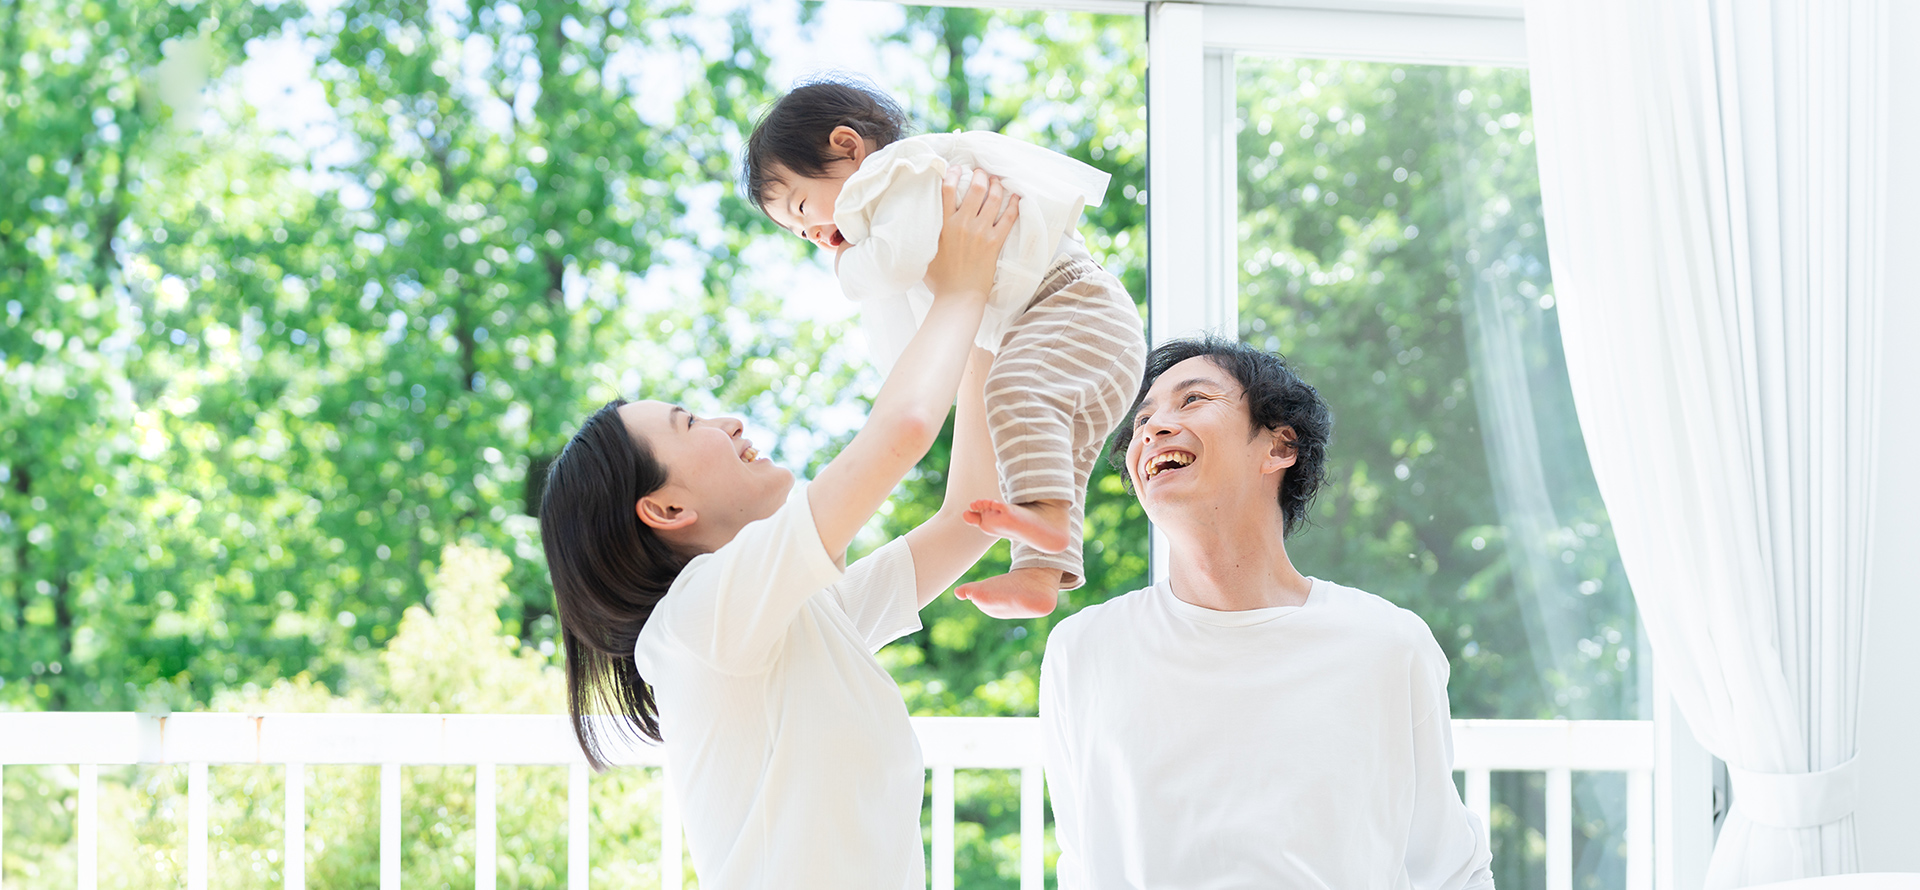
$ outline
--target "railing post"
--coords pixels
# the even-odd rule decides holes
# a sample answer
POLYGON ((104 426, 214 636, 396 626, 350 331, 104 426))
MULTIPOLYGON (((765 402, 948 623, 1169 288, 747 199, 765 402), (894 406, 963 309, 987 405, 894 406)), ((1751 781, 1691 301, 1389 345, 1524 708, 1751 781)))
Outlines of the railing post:
POLYGON ((4 766, 0 766, 0 890, 4 890, 5 883, 4 878, 5 869, 4 864, 4 802, 5 798, 4 789, 4 766))
POLYGON ((304 839, 305 819, 304 791, 305 787, 305 769, 302 763, 287 763, 285 778, 285 807, 283 828, 285 847, 283 867, 283 890, 305 890, 305 843, 304 839))
POLYGON ((681 842, 682 828, 677 797, 667 774, 667 770, 663 767, 656 773, 661 786, 662 804, 661 832, 659 862, 661 874, 660 883, 662 890, 681 890, 683 883, 683 860, 681 842))
POLYGON ((495 797, 496 785, 496 765, 491 763, 476 764, 476 848, 475 853, 476 875, 476 890, 496 890, 497 842, 495 797))
POLYGON ((1043 772, 1040 766, 1027 766, 1021 769, 1021 857, 1020 884, 1021 890, 1044 890, 1044 808, 1043 772))
POLYGON ((589 767, 584 763, 573 763, 569 767, 568 814, 568 890, 587 890, 589 874, 589 837, 588 828, 589 806, 589 767))
POLYGON ((188 765, 188 821, 187 880, 188 890, 208 890, 208 786, 209 780, 208 763, 191 761, 188 765))
POLYGON ((97 890, 98 844, 98 767, 94 764, 83 764, 78 767, 78 791, 77 884, 80 890, 97 890))
POLYGON ((1627 772, 1627 814, 1626 837, 1627 844, 1626 883, 1627 890, 1653 890, 1654 850, 1653 780, 1651 770, 1637 769, 1627 772))
POLYGON ((380 890, 399 890, 401 883, 401 772, 399 763, 383 763, 381 767, 380 844, 380 890))
POLYGON ((954 865, 955 861, 954 840, 954 766, 944 764, 933 766, 932 817, 932 846, 931 883, 932 890, 954 890, 954 865))
POLYGON ((1546 880, 1548 890, 1572 890, 1572 807, 1571 774, 1569 768, 1559 767, 1546 770, 1545 808, 1546 860, 1546 880))
POLYGON ((1465 771, 1465 803, 1468 808, 1480 821, 1482 831, 1486 833, 1490 848, 1491 842, 1491 814, 1490 769, 1470 769, 1465 771))

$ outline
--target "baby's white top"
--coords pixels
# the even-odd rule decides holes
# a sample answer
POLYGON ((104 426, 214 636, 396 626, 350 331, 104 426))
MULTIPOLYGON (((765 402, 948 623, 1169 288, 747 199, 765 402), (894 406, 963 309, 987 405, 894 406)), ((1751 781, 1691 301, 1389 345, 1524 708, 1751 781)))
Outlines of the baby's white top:
POLYGON ((1021 196, 1020 214, 1001 253, 993 291, 975 344, 995 353, 1013 319, 1024 310, 1056 255, 1079 244, 1075 229, 1083 208, 1102 203, 1110 175, 1061 154, 993 132, 927 134, 898 141, 869 155, 843 185, 835 206, 835 224, 852 245, 839 259, 838 276, 846 296, 858 302, 875 361, 883 372, 890 370, 932 305, 932 295, 921 282, 936 251, 942 222, 941 183, 948 168, 981 169, 1001 178, 1004 187, 1021 196))

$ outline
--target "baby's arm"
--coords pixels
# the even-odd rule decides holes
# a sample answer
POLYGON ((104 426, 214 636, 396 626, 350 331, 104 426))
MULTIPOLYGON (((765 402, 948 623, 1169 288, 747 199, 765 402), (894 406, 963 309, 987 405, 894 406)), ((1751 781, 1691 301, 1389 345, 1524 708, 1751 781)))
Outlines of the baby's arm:
POLYGON ((844 292, 855 301, 903 294, 921 282, 937 250, 942 220, 941 185, 944 174, 940 166, 903 167, 894 171, 892 182, 868 207, 855 210, 868 216, 868 234, 839 254, 836 270, 844 292))

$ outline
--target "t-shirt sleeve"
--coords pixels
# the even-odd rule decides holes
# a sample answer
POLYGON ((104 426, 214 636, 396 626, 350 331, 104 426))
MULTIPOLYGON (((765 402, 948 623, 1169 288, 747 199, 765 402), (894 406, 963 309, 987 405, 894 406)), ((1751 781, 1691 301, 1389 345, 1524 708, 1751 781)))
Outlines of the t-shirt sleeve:
POLYGON ((1413 729, 1414 805, 1405 863, 1411 887, 1417 890, 1493 890, 1488 829, 1466 808, 1453 781, 1453 750, 1450 711, 1447 698, 1448 664, 1428 628, 1421 622, 1412 675, 1414 707, 1423 710, 1413 729))
POLYGON ((838 258, 837 275, 846 296, 857 301, 901 295, 922 281, 936 253, 942 224, 941 186, 945 167, 898 161, 885 188, 864 211, 870 231, 838 258))
POLYGON ((1039 713, 1043 736, 1045 780, 1055 820, 1055 837, 1061 851, 1056 866, 1059 890, 1089 890, 1082 869, 1082 861, 1087 854, 1079 766, 1075 756, 1078 750, 1071 731, 1086 715, 1074 712, 1065 692, 1069 687, 1069 658, 1065 653, 1068 635, 1057 625, 1049 638, 1044 652, 1039 685, 1039 713))
POLYGON ((872 652, 892 641, 920 629, 915 568, 906 539, 902 537, 892 541, 851 565, 841 579, 827 588, 830 595, 841 607, 872 652))
POLYGON ((841 569, 822 544, 815 525, 804 485, 800 485, 776 514, 748 524, 727 545, 688 564, 675 588, 664 598, 650 622, 665 619, 665 629, 696 656, 724 673, 745 674, 766 670, 777 656, 777 648, 805 601, 842 577, 841 569))

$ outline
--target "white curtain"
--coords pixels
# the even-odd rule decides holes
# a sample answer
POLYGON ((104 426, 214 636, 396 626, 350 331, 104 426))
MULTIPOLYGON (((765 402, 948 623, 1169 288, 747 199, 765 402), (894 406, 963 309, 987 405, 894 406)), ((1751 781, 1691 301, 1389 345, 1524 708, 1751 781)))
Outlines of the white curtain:
POLYGON ((1710 863, 1707 887, 1721 888, 1857 870, 1853 790, 1877 398, 1878 249, 1883 210, 1882 0, 1528 0, 1526 18, 1545 217, 1567 361, 1580 421, 1653 651, 1654 662, 1704 746, 1729 764, 1733 802, 1710 863))

